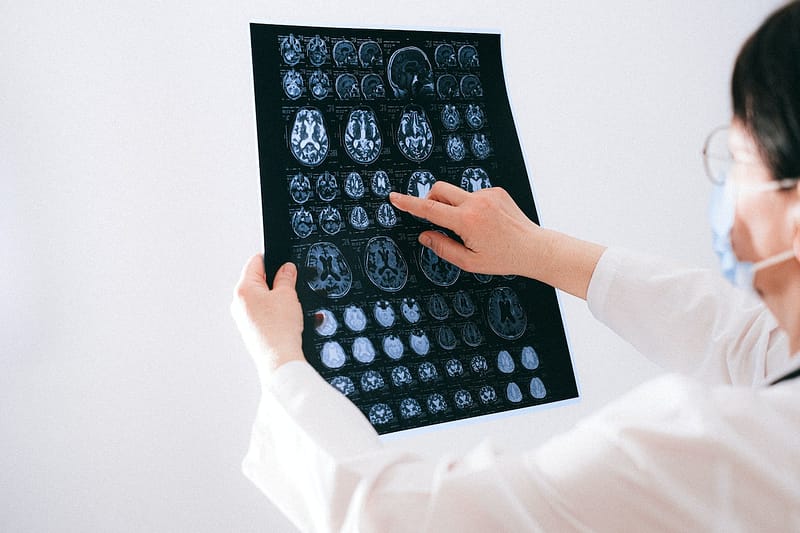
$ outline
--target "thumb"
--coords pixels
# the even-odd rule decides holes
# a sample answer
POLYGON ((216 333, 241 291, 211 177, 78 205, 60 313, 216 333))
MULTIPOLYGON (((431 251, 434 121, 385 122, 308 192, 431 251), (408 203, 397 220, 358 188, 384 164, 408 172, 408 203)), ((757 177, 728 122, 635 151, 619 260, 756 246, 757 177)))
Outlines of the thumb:
POLYGON ((282 287, 294 289, 297 275, 297 270, 295 265, 288 261, 279 268, 275 275, 273 283, 273 289, 277 289, 282 287))

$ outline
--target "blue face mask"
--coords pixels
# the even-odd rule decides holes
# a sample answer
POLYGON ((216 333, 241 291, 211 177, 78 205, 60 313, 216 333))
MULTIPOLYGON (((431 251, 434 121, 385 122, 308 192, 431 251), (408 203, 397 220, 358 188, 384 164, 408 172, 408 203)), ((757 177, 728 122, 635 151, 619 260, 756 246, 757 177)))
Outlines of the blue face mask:
POLYGON ((731 180, 727 180, 722 184, 714 184, 712 189, 709 210, 709 216, 712 233, 712 247, 720 262, 720 266, 723 276, 736 286, 747 286, 747 282, 752 280, 752 263, 739 261, 733 251, 730 234, 734 223, 736 201, 734 187, 731 180))
POLYGON ((794 252, 791 250, 772 256, 757 263, 747 262, 738 260, 733 250, 731 240, 731 231, 734 222, 737 192, 733 180, 729 179, 722 184, 713 185, 709 209, 709 215, 712 232, 712 247, 719 260, 722 273, 734 286, 748 290, 755 291, 753 283, 755 274, 758 271, 794 258, 794 252))

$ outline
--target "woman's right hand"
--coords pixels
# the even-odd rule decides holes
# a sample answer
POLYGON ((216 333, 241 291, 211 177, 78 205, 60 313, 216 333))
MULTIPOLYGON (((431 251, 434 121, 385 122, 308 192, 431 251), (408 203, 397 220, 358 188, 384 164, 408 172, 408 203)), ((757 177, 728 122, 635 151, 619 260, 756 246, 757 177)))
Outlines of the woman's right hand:
POLYGON ((506 191, 498 187, 489 188, 470 193, 449 183, 438 181, 434 185, 425 199, 397 193, 390 194, 391 203, 399 209, 453 231, 462 239, 462 244, 438 231, 423 231, 419 237, 420 243, 431 249, 440 257, 467 271, 485 274, 513 274, 528 275, 526 269, 532 262, 531 252, 541 229, 524 214, 506 191))
POLYGON ((441 181, 434 184, 428 196, 424 199, 396 193, 390 194, 390 200, 397 208, 453 231, 462 239, 463 245, 437 231, 423 231, 419 237, 420 243, 431 249, 440 257, 469 272, 488 274, 514 274, 536 279, 580 298, 586 298, 589 282, 605 247, 540 227, 528 219, 505 190, 495 187, 469 193, 453 185, 441 181))

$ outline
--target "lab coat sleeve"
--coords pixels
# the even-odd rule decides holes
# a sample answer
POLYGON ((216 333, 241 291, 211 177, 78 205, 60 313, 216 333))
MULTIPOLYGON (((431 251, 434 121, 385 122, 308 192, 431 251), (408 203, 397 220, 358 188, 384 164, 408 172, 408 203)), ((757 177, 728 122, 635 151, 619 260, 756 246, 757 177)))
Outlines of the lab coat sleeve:
POLYGON ((670 375, 639 387, 567 432, 526 453, 503 454, 488 439, 466 454, 431 460, 383 447, 358 409, 301 363, 279 370, 280 383, 263 394, 243 472, 303 531, 393 532, 490 531, 637 531, 760 530, 786 528, 787 511, 800 495, 795 476, 798 462, 793 430, 800 422, 795 394, 769 391, 781 397, 782 409, 773 411, 757 389, 723 387, 714 391, 688 378, 670 375))
POLYGON ((753 384, 762 381, 768 372, 786 362, 789 354, 787 338, 779 329, 773 316, 759 300, 745 291, 733 288, 725 279, 711 271, 668 264, 662 259, 615 249, 607 249, 598 263, 588 288, 587 301, 593 315, 634 346, 641 353, 666 369, 693 375, 708 382, 742 384, 753 384))

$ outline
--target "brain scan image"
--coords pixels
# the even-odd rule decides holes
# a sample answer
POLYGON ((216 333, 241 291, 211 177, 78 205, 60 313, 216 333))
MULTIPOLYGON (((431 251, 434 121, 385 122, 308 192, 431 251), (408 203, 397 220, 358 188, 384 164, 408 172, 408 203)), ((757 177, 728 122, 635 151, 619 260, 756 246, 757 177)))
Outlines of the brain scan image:
POLYGON ((454 395, 454 400, 455 406, 459 409, 466 409, 472 406, 473 402, 471 394, 467 391, 462 389, 457 391, 454 395))
POLYGON ((371 392, 383 388, 385 385, 383 378, 379 372, 373 370, 369 370, 363 373, 360 380, 362 390, 365 392, 371 392))
POLYGON ((389 328, 395 323, 395 311, 388 300, 379 300, 374 304, 373 311, 373 315, 377 323, 384 328, 389 328))
POLYGON ((361 410, 380 435, 531 407, 577 397, 577 384, 570 381, 571 360, 554 289, 521 276, 489 275, 461 269, 418 242, 419 233, 429 229, 459 239, 450 230, 396 208, 388 198, 393 191, 429 201, 438 180, 472 193, 501 185, 532 218, 537 210, 525 189, 529 180, 508 98, 499 34, 250 24, 252 54, 255 90, 264 244, 271 252, 265 265, 268 276, 287 260, 297 264, 304 325, 303 348, 313 369, 361 410))
POLYGON ((303 107, 298 110, 291 127, 290 140, 291 153, 297 161, 306 166, 315 167, 324 162, 329 150, 329 139, 322 113, 317 108, 303 107))
POLYGON ((506 396, 508 400, 514 403, 518 403, 522 401, 523 398, 522 393, 518 385, 514 382, 510 382, 507 386, 506 391, 506 396))
POLYGON ((445 364, 445 369, 449 377, 458 377, 463 375, 464 371, 463 366, 460 360, 454 358, 448 360, 445 364))
POLYGON ((501 276, 504 278, 502 279, 511 280, 516 279, 517 276, 512 274, 505 274, 501 276))
POLYGON ((336 92, 339 99, 344 100, 348 100, 359 99, 361 95, 358 81, 355 76, 349 73, 337 75, 335 86, 336 92))
POLYGON ((486 135, 482 133, 477 133, 472 135, 471 140, 471 149, 474 156, 480 160, 486 159, 490 154, 490 146, 486 135))
POLYGON ((351 211, 349 217, 349 221, 351 226, 356 230, 362 230, 366 229, 369 225, 369 220, 368 215, 365 209, 360 206, 355 206, 351 211))
POLYGON ((373 175, 371 181, 371 190, 374 195, 379 198, 387 198, 392 190, 391 182, 387 173, 382 170, 378 170, 373 175))
POLYGON ((443 106, 440 116, 443 128, 448 131, 454 131, 461 125, 461 117, 457 107, 451 104, 447 104, 443 106))
POLYGON ((388 203, 382 203, 378 208, 376 214, 376 219, 380 225, 386 228, 390 228, 395 226, 398 221, 396 213, 393 207, 388 203))
POLYGON ((391 422, 394 418, 391 408, 386 403, 379 403, 374 405, 369 409, 368 418, 371 424, 376 425, 383 425, 391 422))
POLYGON ((473 315, 475 311, 475 305, 473 300, 469 293, 463 290, 459 290, 453 297, 453 307, 455 311, 459 316, 467 318, 473 315))
POLYGON ((346 396, 349 396, 355 393, 355 388, 354 384, 350 378, 345 376, 336 376, 329 381, 330 384, 346 396))
POLYGON ((366 315, 361 307, 354 305, 349 305, 344 310, 344 321, 346 326, 353 332, 362 332, 366 327, 367 323, 367 319, 366 315))
POLYGON ((428 355, 430 348, 430 342, 427 336, 423 330, 418 329, 412 331, 409 336, 409 344, 414 352, 418 355, 423 356, 428 355))
POLYGON ((437 77, 436 87, 436 91, 439 97, 444 100, 448 100, 459 96, 459 81, 451 74, 445 74, 437 77))
POLYGON ((401 305, 401 313, 404 319, 410 324, 415 324, 421 320, 421 310, 417 301, 413 298, 403 298, 401 305))
POLYGON ((453 46, 449 44, 441 44, 436 47, 434 54, 435 61, 438 67, 442 68, 453 67, 457 67, 457 58, 455 50, 453 46))
POLYGON ((370 281, 381 290, 388 292, 395 292, 401 290, 406 284, 408 277, 408 266, 398 247, 391 238, 383 236, 373 238, 367 243, 365 257, 365 270, 370 281))
POLYGON ((431 249, 424 246, 420 246, 419 262, 420 268, 427 279, 437 286, 444 287, 449 286, 455 283, 461 273, 461 269, 455 265, 441 258, 431 249))
POLYGON ((465 118, 468 126, 474 130, 480 130, 485 124, 486 119, 484 110, 480 105, 474 104, 468 104, 465 114, 465 118))
POLYGON ((302 75, 294 69, 291 69, 284 74, 282 81, 284 91, 287 97, 293 100, 300 98, 303 94, 305 89, 305 84, 302 75))
POLYGON ((522 336, 527 326, 527 317, 517 295, 511 288, 505 287, 495 288, 491 293, 487 306, 486 314, 489 325, 493 332, 503 339, 510 340, 515 340, 522 336))
POLYGON ((430 316, 437 320, 444 320, 448 318, 450 313, 446 301, 442 295, 435 292, 429 299, 427 308, 430 316))
POLYGON ((355 162, 361 164, 369 164, 378 159, 383 145, 381 133, 378 124, 378 120, 374 112, 368 108, 359 108, 351 111, 347 120, 342 141, 347 155, 355 162))
POLYGON ((403 155, 412 162, 421 162, 427 159, 430 155, 433 149, 433 135, 429 120, 422 107, 415 105, 410 105, 405 107, 400 118, 396 134, 396 140, 398 147, 403 155))
POLYGON ((502 350, 498 352, 497 361, 497 366, 499 371, 508 374, 512 373, 515 369, 515 364, 513 359, 510 354, 507 350, 502 350))
POLYGON ((488 274, 474 273, 473 275, 474 277, 479 283, 484 284, 491 282, 493 278, 493 276, 488 274))
POLYGON ((536 370, 539 366, 539 358, 537 353, 532 346, 526 346, 522 348, 521 357, 521 362, 524 368, 531 370, 536 370))
POLYGON ((411 384, 413 380, 412 375, 410 371, 407 367, 403 366, 399 366, 392 369, 391 374, 392 381, 395 386, 399 387, 404 385, 411 384))
POLYGON ((462 77, 460 83, 460 89, 461 93, 464 98, 477 98, 483 96, 483 91, 481 83, 478 77, 471 74, 469 74, 462 77))
POLYGON ((480 401, 484 404, 489 404, 495 402, 497 398, 496 393, 494 388, 488 385, 484 385, 479 390, 479 397, 480 401))
POLYGON ((378 74, 368 74, 363 77, 361 81, 361 92, 366 100, 377 100, 385 97, 385 88, 383 80, 378 74))
POLYGON ((316 99, 321 100, 329 96, 331 88, 331 83, 327 74, 320 70, 318 70, 313 72, 309 78, 309 88, 312 96, 316 99))
POLYGON ((333 59, 336 66, 358 66, 358 58, 356 49, 353 43, 348 40, 340 40, 335 43, 333 47, 333 59))
POLYGON ((330 235, 333 235, 339 232, 343 226, 342 218, 339 210, 331 206, 327 206, 320 212, 319 219, 320 226, 324 232, 330 235))
POLYGON ((479 167, 473 168, 466 168, 462 174, 460 187, 468 192, 475 192, 482 189, 488 188, 492 186, 488 175, 485 170, 479 167))
POLYGON ((531 396, 537 399, 543 399, 547 394, 545 386, 541 379, 537 377, 531 379, 529 387, 530 392, 531 396))
POLYGON ((437 332, 437 341, 440 347, 446 350, 451 350, 455 348, 457 344, 457 338, 451 327, 445 325, 440 327, 437 332))
POLYGON ((473 356, 470 361, 470 367, 473 373, 481 375, 487 372, 489 368, 487 360, 482 356, 473 356))
POLYGON ((406 190, 406 194, 420 198, 426 198, 436 180, 432 173, 426 170, 415 170, 409 178, 406 190))
POLYGON ((346 176, 344 187, 344 192, 349 198, 357 200, 363 197, 365 190, 364 182, 361 176, 358 172, 352 171, 346 176))
POLYGON ((418 369, 418 373, 420 380, 427 383, 433 381, 438 378, 438 372, 435 366, 431 363, 427 362, 424 362, 419 365, 418 369))
POLYGON ((437 414, 446 411, 448 407, 445 399, 440 393, 435 393, 428 396, 427 401, 427 405, 428 411, 432 414, 437 414))
POLYGON ((326 42, 318 35, 310 40, 307 46, 307 56, 310 64, 315 67, 318 67, 324 64, 326 60, 328 52, 326 42))
POLYGON ((343 348, 337 341, 328 341, 323 346, 321 352, 321 361, 327 368, 336 369, 342 367, 346 361, 346 356, 343 348))
POLYGON ((359 48, 359 60, 363 68, 369 68, 383 65, 382 48, 374 41, 370 40, 362 43, 359 48))
POLYGON ((457 134, 452 134, 447 136, 445 143, 445 147, 447 155, 452 161, 460 161, 464 159, 466 155, 466 147, 462 136, 457 134))
POLYGON ((411 398, 404 398, 400 403, 399 409, 400 411, 400 416, 405 419, 413 418, 419 416, 422 412, 421 406, 415 399, 411 398))
POLYGON ((338 183, 335 176, 331 173, 326 171, 318 176, 316 183, 316 190, 318 197, 322 200, 327 202, 335 199, 338 193, 338 183))
POLYGON ((358 337, 353 341, 352 350, 353 358, 357 360, 358 362, 366 364, 371 363, 375 357, 375 350, 371 341, 366 337, 358 337))
POLYGON ((338 328, 338 323, 332 311, 325 309, 321 309, 316 312, 318 324, 315 328, 316 333, 321 336, 331 336, 335 334, 338 328))
POLYGON ((389 83, 393 90, 395 97, 399 99, 415 98, 425 98, 432 97, 434 92, 432 67, 427 56, 420 48, 413 46, 409 46, 396 50, 390 57, 387 68, 387 72, 389 83))
POLYGON ((292 33, 289 36, 282 39, 280 46, 282 59, 288 66, 295 66, 300 60, 302 56, 302 46, 299 40, 292 33))
POLYGON ((292 228, 296 235, 301 238, 306 238, 312 233, 314 225, 312 213, 304 208, 301 208, 293 213, 291 222, 292 228))
POLYGON ((387 335, 382 342, 382 347, 387 356, 394 360, 398 360, 403 356, 404 348, 402 341, 397 335, 387 335))
POLYGON ((306 282, 309 287, 313 291, 334 299, 344 297, 349 291, 352 284, 352 271, 340 250, 333 243, 319 242, 310 246, 306 256, 306 282))
POLYGON ((483 337, 477 325, 473 322, 468 322, 463 325, 462 330, 462 337, 466 345, 473 347, 479 346, 483 342, 483 337))
POLYGON ((479 62, 478 53, 475 47, 471 45, 464 45, 459 48, 458 55, 458 62, 462 68, 471 68, 479 66, 479 62))
POLYGON ((299 204, 303 204, 311 197, 312 193, 311 184, 309 178, 301 173, 296 173, 290 181, 289 187, 290 195, 294 202, 299 204))

